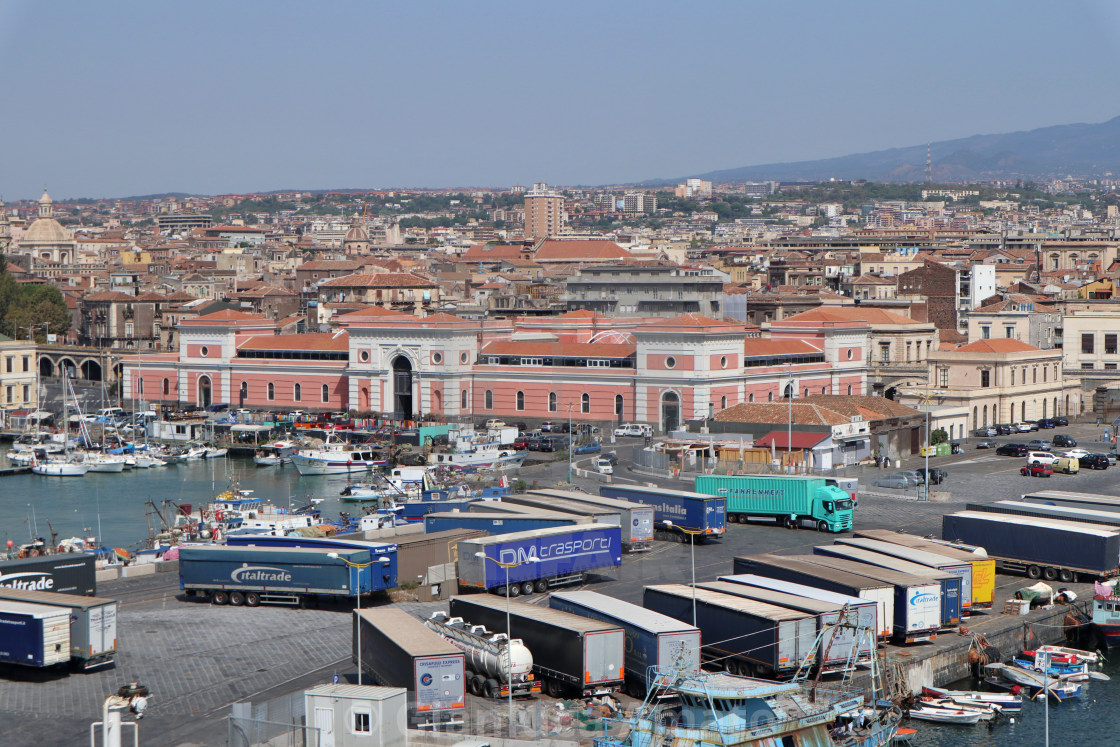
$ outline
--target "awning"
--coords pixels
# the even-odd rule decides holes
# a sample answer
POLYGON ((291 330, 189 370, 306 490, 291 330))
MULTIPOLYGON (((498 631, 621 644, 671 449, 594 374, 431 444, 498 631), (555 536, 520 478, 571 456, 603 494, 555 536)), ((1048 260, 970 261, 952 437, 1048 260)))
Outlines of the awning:
MULTIPOLYGON (((810 449, 830 438, 830 434, 817 432, 803 432, 793 431, 792 436, 793 449, 810 449)), ((787 431, 772 431, 756 441, 755 446, 768 447, 772 445, 777 448, 789 448, 789 435, 787 431)))
POLYGON ((235 424, 230 426, 230 430, 236 432, 243 432, 266 433, 272 430, 273 426, 250 424, 235 424))

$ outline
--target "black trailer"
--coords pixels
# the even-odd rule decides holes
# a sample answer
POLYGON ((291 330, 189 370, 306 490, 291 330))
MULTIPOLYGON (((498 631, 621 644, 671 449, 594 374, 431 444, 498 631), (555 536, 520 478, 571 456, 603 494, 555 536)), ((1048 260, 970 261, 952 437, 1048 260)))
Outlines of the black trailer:
POLYGON ((93 555, 81 553, 62 553, 54 555, 5 561, 0 562, 0 586, 16 589, 51 592, 91 596, 96 594, 96 582, 95 559, 93 555))

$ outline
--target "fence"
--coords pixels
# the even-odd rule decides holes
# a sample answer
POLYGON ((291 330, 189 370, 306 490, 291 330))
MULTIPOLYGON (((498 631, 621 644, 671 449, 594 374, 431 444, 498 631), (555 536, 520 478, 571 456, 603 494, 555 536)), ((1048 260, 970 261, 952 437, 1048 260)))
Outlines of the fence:
POLYGON ((320 747, 320 729, 306 724, 304 693, 301 691, 258 704, 246 703, 235 703, 228 719, 228 747, 255 747, 262 744, 271 747, 320 747))

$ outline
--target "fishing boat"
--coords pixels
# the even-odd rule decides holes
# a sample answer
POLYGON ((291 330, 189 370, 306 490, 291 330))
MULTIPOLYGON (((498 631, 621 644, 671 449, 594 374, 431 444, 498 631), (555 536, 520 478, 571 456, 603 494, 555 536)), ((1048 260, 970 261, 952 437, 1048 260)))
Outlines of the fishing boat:
POLYGON ((980 721, 984 714, 976 711, 966 710, 955 710, 940 708, 923 707, 909 710, 907 715, 912 719, 941 723, 974 725, 980 721))
POLYGON ((461 471, 472 471, 482 469, 511 469, 520 467, 528 456, 528 451, 523 451, 491 445, 478 445, 460 441, 460 447, 454 450, 433 452, 426 457, 429 466, 444 467, 461 471))
POLYGON ((229 448, 212 446, 206 446, 204 451, 203 458, 208 459, 221 458, 227 456, 229 448))
POLYGON ((919 708, 928 709, 940 709, 954 711, 974 712, 980 715, 980 720, 989 721, 1002 713, 1000 706, 972 703, 957 703, 951 699, 928 696, 923 696, 917 704, 919 708))
POLYGON ((986 665, 986 669, 991 673, 995 674, 1007 681, 1029 689, 1033 692, 1041 692, 1044 688, 1056 699, 1060 701, 1081 696, 1083 689, 1081 682, 1073 682, 1068 679, 1055 678, 1042 672, 1033 671, 1006 664, 994 663, 986 665))
POLYGON ((1050 678, 1068 677, 1072 681, 1085 681, 1089 679, 1088 663, 1075 656, 1056 655, 1040 650, 1027 650, 1012 658, 1011 666, 1034 672, 1041 672, 1045 669, 1050 678))
POLYGON ((342 474, 364 472, 386 465, 386 460, 382 458, 368 446, 356 446, 337 439, 332 436, 318 448, 300 449, 290 457, 300 476, 342 474))
POLYGON ((923 687, 923 695, 939 698, 946 698, 955 702, 965 704, 969 703, 995 705, 999 707, 1003 713, 1010 713, 1020 711, 1022 707, 1022 697, 1018 692, 1010 693, 1003 693, 980 691, 967 691, 930 687, 923 687))
POLYGON ((276 466, 290 463, 292 455, 298 450, 297 446, 289 441, 278 441, 272 444, 260 446, 253 458, 254 464, 259 467, 276 466))

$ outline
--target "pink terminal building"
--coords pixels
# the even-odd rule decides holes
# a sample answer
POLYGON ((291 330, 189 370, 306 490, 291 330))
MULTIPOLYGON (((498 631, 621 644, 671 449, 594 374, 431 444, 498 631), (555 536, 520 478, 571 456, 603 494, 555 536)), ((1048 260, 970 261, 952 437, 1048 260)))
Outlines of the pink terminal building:
POLYGON ((864 395, 869 325, 861 321, 772 322, 767 338, 742 323, 687 314, 673 318, 612 317, 581 310, 558 316, 472 321, 441 313, 421 317, 373 306, 333 318, 331 332, 280 335, 271 319, 228 309, 180 323, 178 352, 125 356, 122 361, 124 399, 178 406, 219 404, 256 409, 378 413, 407 421, 431 414, 451 421, 494 417, 511 421, 558 420, 649 423, 662 432, 740 403, 777 401, 789 387, 798 397, 813 394, 864 395))

